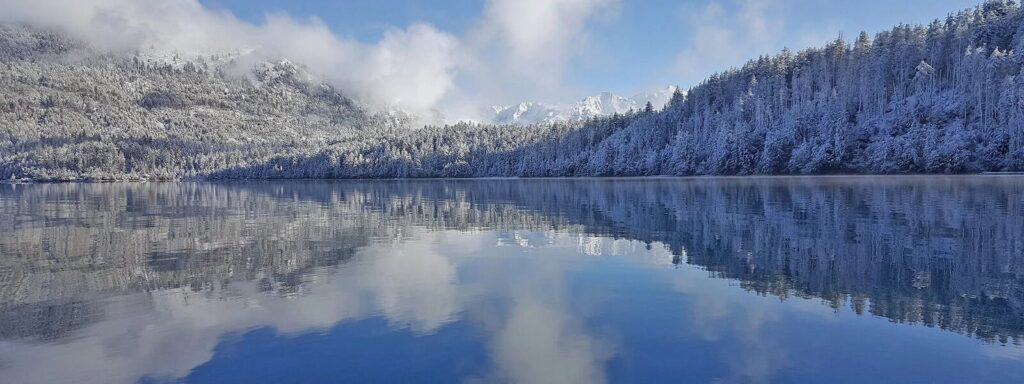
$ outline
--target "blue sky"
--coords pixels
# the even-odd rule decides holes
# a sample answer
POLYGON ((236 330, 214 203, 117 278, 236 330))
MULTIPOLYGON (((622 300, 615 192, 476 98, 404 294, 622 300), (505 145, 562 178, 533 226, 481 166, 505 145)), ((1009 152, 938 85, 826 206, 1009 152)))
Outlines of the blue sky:
MULTIPOLYGON (((642 0, 603 1, 585 22, 573 46, 583 46, 568 57, 563 68, 550 69, 563 71, 561 89, 565 96, 606 91, 628 94, 665 85, 691 86, 711 73, 743 62, 760 54, 774 53, 783 47, 800 48, 819 44, 843 32, 850 39, 863 29, 873 33, 900 23, 924 23, 957 10, 973 6, 978 2, 971 0, 885 0, 839 1, 791 0, 702 0, 682 1, 642 0)), ((265 14, 283 12, 297 19, 318 17, 335 33, 369 43, 379 40, 388 29, 407 27, 414 23, 427 23, 442 31, 460 38, 468 37, 485 19, 484 14, 488 3, 484 0, 444 0, 422 1, 400 0, 348 1, 314 0, 201 0, 206 7, 228 11, 241 19, 255 23, 261 23, 265 14)))

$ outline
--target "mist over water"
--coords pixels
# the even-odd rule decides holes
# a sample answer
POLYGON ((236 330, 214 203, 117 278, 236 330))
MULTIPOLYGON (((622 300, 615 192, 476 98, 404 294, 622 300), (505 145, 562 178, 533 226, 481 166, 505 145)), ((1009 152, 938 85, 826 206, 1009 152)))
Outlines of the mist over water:
POLYGON ((245 382, 400 381, 485 382, 1016 382, 1024 377, 1024 176, 874 177, 284 182, 0 185, 0 381, 22 383, 245 382))

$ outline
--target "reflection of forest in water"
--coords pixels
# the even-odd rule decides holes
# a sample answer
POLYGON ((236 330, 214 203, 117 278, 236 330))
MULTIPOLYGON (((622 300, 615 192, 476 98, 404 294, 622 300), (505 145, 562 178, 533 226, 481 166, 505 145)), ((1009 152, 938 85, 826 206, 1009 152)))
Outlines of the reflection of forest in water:
POLYGON ((777 296, 817 297, 836 307, 849 303, 856 312, 883 316, 897 322, 923 324, 1000 342, 1021 337, 1024 327, 1024 178, 1004 177, 838 178, 408 181, 207 184, 203 183, 8 185, 0 190, 0 329, 0 337, 54 339, 99 319, 103 313, 89 300, 112 294, 182 288, 214 294, 235 281, 252 281, 270 295, 302 295, 310 274, 328 272, 349 260, 358 249, 380 239, 401 240, 411 226, 443 229, 555 230, 665 243, 684 261, 737 281, 748 291, 777 296))

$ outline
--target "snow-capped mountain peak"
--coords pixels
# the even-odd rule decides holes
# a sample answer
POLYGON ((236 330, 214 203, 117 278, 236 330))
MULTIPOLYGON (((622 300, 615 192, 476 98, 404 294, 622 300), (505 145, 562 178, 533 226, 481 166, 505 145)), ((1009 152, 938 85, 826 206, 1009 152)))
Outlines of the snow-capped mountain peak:
POLYGON ((528 124, 538 122, 546 122, 565 121, 566 119, 561 110, 556 106, 541 103, 531 102, 522 102, 516 105, 506 106, 495 106, 491 108, 494 110, 494 121, 503 124, 511 124, 515 123, 528 124))
POLYGON ((608 92, 604 92, 597 96, 590 96, 586 97, 575 105, 575 113, 582 119, 618 113, 625 113, 632 109, 637 110, 637 101, 632 99, 623 97, 608 92))
POLYGON ((651 102, 655 109, 660 109, 666 104, 677 88, 672 86, 665 88, 641 93, 631 97, 624 97, 608 92, 603 92, 597 95, 588 96, 574 103, 568 104, 550 104, 526 101, 514 105, 500 106, 492 106, 493 122, 499 124, 528 124, 549 123, 571 121, 580 121, 596 117, 627 113, 631 110, 638 111, 644 109, 647 102, 651 102))

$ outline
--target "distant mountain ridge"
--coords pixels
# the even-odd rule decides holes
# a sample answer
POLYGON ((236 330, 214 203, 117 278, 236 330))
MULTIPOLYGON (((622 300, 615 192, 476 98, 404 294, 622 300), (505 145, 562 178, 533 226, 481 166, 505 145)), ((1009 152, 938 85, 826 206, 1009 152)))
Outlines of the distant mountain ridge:
POLYGON ((665 106, 678 88, 674 86, 669 86, 665 88, 640 93, 631 97, 624 97, 608 92, 586 97, 574 103, 566 104, 555 104, 527 101, 512 105, 492 106, 493 116, 489 123, 508 125, 542 124, 558 122, 578 122, 594 118, 626 113, 630 111, 639 111, 644 109, 646 104, 650 102, 655 110, 660 110, 665 106))

